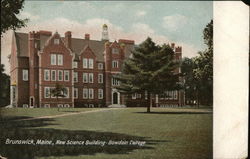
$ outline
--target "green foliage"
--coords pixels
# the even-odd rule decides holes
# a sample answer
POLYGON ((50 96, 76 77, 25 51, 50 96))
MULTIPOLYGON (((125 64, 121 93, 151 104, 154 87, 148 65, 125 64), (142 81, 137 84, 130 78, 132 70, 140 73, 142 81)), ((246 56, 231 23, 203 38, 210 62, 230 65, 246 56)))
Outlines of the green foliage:
MULTIPOLYGON (((187 102, 196 100, 196 96, 197 80, 195 79, 195 75, 193 71, 195 68, 194 58, 184 58, 182 59, 181 68, 182 72, 184 77, 185 77, 184 87, 185 93, 185 98, 187 102)), ((186 103, 189 104, 191 103, 186 103)))
POLYGON ((65 92, 67 91, 65 87, 64 86, 57 83, 56 82, 55 89, 54 87, 51 91, 51 96, 54 96, 58 98, 59 97, 65 97, 65 92))
POLYGON ((203 31, 203 36, 204 42, 208 47, 208 49, 213 49, 213 20, 211 20, 210 23, 208 23, 203 31))
POLYGON ((169 45, 158 46, 150 39, 152 38, 147 38, 144 42, 137 47, 135 49, 132 53, 133 57, 126 60, 123 67, 122 74, 117 77, 121 82, 121 85, 117 88, 127 93, 132 93, 146 91, 150 93, 156 94, 163 92, 168 89, 176 89, 178 80, 178 74, 176 74, 172 71, 178 66, 178 63, 173 60, 174 53, 172 49, 171 49, 169 45))
POLYGON ((2 65, 4 64, 0 65, 0 107, 6 106, 10 104, 10 76, 4 73, 4 65, 2 65))
POLYGON ((132 57, 125 61, 123 67, 122 74, 117 76, 117 78, 122 83, 116 88, 125 94, 129 94, 137 92, 140 93, 147 91, 149 96, 153 94, 158 94, 162 93, 167 90, 173 90, 179 88, 178 81, 180 75, 173 71, 178 67, 179 63, 174 60, 174 53, 170 46, 165 44, 161 46, 157 45, 153 42, 151 38, 147 38, 146 40, 137 47, 135 49, 132 53, 132 57))
POLYGON ((25 23, 29 20, 27 19, 18 19, 17 16, 19 14, 23 7, 23 4, 24 0, 1 0, 1 35, 7 31, 7 30, 11 29, 15 30, 16 28, 20 28, 25 26, 25 23))
POLYGON ((211 21, 205 28, 203 32, 204 43, 209 47, 205 50, 201 52, 199 52, 199 56, 195 57, 191 59, 183 59, 182 64, 182 71, 185 76, 185 83, 186 97, 190 99, 190 100, 194 100, 194 99, 198 101, 198 104, 212 105, 213 99, 213 20, 211 20, 211 21))

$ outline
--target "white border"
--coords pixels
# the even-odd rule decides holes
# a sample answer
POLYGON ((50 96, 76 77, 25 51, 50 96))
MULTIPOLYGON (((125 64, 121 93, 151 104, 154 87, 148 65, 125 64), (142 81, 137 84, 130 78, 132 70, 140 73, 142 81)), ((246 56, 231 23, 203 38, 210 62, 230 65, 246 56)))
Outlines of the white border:
POLYGON ((248 83, 249 67, 248 63, 249 57, 249 7, 240 1, 218 1, 214 3, 214 100, 213 139, 213 157, 216 159, 235 159, 246 158, 247 154, 248 128, 248 83))

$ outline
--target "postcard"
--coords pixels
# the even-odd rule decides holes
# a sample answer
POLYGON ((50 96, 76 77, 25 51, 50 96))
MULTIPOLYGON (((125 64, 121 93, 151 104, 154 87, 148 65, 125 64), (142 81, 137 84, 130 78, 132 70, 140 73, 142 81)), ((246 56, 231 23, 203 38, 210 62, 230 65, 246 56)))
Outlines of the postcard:
POLYGON ((249 49, 249 23, 243 21, 249 17, 249 8, 242 2, 184 1, 31 1, 20 1, 13 3, 3 0, 2 4, 1 25, 1 33, 0 120, 0 158, 13 159, 80 159, 84 158, 93 159, 210 159, 247 158, 248 91, 249 49))

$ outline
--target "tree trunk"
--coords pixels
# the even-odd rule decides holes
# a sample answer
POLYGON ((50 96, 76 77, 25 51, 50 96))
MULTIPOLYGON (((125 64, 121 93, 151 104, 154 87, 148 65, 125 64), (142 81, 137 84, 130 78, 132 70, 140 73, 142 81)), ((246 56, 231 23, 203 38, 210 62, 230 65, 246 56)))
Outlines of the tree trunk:
POLYGON ((200 103, 199 98, 199 91, 197 89, 197 106, 199 109, 199 101, 200 103))
POLYGON ((147 113, 150 113, 150 107, 152 107, 152 104, 151 93, 148 93, 148 97, 149 103, 147 106, 147 113))
POLYGON ((58 99, 58 95, 57 97, 57 102, 58 112, 59 110, 58 99))

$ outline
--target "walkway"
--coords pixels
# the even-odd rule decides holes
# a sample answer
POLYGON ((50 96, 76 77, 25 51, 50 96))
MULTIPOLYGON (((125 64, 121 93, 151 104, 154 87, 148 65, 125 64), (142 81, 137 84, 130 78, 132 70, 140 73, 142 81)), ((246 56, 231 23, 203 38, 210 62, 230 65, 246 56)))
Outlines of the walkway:
POLYGON ((24 119, 18 119, 18 121, 32 120, 37 119, 42 119, 55 118, 68 116, 81 114, 85 114, 97 112, 101 112, 113 110, 120 109, 122 108, 104 108, 102 109, 93 110, 89 111, 85 111, 72 113, 67 113, 55 115, 47 116, 35 117, 24 119))

